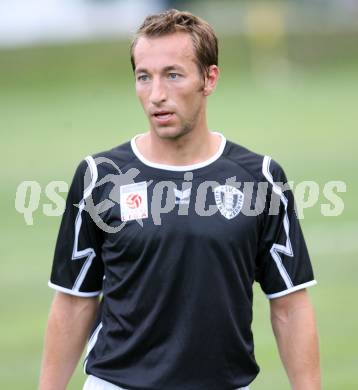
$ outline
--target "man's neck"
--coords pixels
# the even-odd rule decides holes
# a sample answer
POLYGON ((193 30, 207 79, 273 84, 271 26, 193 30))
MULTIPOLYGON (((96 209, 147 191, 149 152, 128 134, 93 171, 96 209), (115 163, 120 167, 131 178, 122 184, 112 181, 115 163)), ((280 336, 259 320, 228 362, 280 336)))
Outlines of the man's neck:
POLYGON ((136 145, 139 151, 145 158, 151 162, 159 164, 183 166, 196 164, 207 160, 216 154, 219 149, 222 140, 220 135, 205 130, 199 133, 190 132, 176 139, 159 138, 154 132, 149 132, 140 136, 136 140, 136 145))

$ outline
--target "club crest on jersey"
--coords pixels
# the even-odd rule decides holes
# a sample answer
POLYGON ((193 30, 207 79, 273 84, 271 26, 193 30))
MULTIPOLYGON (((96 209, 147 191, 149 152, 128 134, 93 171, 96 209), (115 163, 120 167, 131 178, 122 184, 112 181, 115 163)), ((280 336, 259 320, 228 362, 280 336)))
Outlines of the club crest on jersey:
POLYGON ((229 219, 233 218, 239 214, 242 208, 244 200, 244 195, 241 191, 236 188, 232 186, 226 185, 222 185, 224 186, 219 186, 214 189, 215 202, 220 212, 225 218, 229 219))

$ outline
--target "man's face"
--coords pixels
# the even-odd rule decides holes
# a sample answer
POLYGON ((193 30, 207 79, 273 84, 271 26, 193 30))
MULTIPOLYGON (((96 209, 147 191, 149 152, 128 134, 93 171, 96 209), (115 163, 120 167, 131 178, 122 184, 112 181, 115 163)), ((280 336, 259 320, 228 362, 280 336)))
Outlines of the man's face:
POLYGON ((205 95, 202 89, 204 82, 196 64, 193 45, 190 35, 186 33, 175 33, 165 36, 152 38, 140 37, 137 42, 134 52, 135 63, 136 93, 139 98, 150 123, 150 127, 160 138, 175 139, 205 124, 205 95))

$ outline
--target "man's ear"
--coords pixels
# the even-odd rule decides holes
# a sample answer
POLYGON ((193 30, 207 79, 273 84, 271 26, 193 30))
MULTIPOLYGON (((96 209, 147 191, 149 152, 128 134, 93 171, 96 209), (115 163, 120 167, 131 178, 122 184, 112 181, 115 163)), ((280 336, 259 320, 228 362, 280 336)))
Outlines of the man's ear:
POLYGON ((209 68, 207 73, 205 77, 203 92, 204 96, 208 96, 215 90, 219 77, 220 72, 218 66, 216 65, 211 65, 209 68))

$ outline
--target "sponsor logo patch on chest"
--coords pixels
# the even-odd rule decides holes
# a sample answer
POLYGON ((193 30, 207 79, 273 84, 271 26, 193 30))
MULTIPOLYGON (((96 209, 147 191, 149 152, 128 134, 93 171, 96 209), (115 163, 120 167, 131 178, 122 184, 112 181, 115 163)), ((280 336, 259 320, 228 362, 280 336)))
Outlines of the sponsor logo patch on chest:
POLYGON ((120 198, 121 220, 126 221, 140 219, 149 217, 148 216, 147 186, 146 182, 141 182, 125 185, 120 186, 120 198))
POLYGON ((244 200, 244 196, 243 192, 232 186, 226 185, 215 187, 214 191, 215 201, 218 208, 220 212, 225 218, 229 219, 233 218, 239 214, 242 208, 244 200))
POLYGON ((191 190, 191 188, 189 188, 183 191, 177 190, 179 189, 174 188, 175 200, 175 204, 189 204, 190 200, 191 190))

